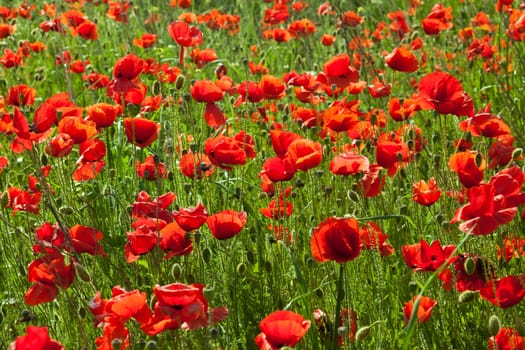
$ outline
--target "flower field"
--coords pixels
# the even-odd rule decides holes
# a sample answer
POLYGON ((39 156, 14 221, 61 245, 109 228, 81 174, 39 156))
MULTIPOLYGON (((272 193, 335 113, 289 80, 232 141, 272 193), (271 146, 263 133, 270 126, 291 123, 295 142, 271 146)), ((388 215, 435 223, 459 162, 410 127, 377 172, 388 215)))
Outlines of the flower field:
POLYGON ((9 350, 111 349, 525 349, 525 205, 523 148, 525 137, 525 4, 515 0, 372 1, 366 2, 279 0, 239 1, 183 0, 102 0, 12 1, 0 6, 0 344, 9 350))

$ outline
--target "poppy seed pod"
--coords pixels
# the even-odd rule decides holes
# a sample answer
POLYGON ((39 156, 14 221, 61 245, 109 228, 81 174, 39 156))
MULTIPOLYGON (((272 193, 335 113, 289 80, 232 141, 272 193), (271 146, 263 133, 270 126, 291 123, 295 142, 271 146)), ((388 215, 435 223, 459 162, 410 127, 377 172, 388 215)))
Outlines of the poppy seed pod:
POLYGON ((496 336, 498 333, 501 327, 501 322, 499 318, 495 315, 491 315, 488 321, 488 326, 489 334, 492 336, 496 336))

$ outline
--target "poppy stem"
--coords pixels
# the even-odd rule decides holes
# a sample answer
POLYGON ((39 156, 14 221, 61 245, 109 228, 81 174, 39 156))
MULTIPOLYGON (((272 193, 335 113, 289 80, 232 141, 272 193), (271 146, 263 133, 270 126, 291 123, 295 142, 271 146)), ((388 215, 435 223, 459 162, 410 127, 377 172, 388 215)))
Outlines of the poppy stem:
POLYGON ((336 306, 334 320, 334 325, 332 333, 331 350, 338 349, 338 328, 340 316, 342 302, 344 297, 344 274, 345 264, 341 263, 339 271, 339 278, 337 283, 337 287, 336 306))
POLYGON ((185 47, 183 46, 181 46, 180 52, 179 63, 181 67, 183 66, 183 62, 185 53, 185 47))

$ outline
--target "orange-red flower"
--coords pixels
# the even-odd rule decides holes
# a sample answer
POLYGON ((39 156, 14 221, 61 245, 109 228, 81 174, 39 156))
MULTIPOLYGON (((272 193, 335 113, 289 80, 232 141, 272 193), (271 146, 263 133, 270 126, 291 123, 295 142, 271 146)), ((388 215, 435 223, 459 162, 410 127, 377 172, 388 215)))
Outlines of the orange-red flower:
POLYGON ((333 57, 323 64, 323 72, 318 75, 318 80, 326 86, 325 91, 332 91, 332 84, 340 91, 344 90, 350 83, 356 83, 359 79, 359 71, 350 65, 350 58, 348 54, 341 54, 333 57))
POLYGON ((452 11, 452 7, 444 7, 441 3, 437 3, 439 4, 434 5, 429 15, 422 20, 423 29, 427 35, 437 35, 443 30, 449 29, 453 27, 452 19, 453 19, 452 11))
POLYGON ((457 152, 452 155, 449 160, 449 168, 453 171, 457 173, 460 182, 467 188, 475 186, 479 184, 483 178, 483 172, 485 168, 485 161, 479 153, 475 152, 466 151, 464 152, 457 152))
POLYGON ((192 86, 190 90, 192 96, 195 101, 200 102, 213 103, 221 100, 223 96, 223 90, 209 80, 197 80, 192 86))
POLYGON ((26 334, 18 336, 9 346, 9 350, 27 350, 31 349, 36 350, 64 350, 63 345, 56 341, 50 338, 47 327, 39 327, 30 325, 26 329, 26 334))
POLYGON ((311 249, 314 259, 320 262, 325 262, 329 260, 335 261, 339 263, 344 263, 353 260, 358 257, 361 251, 361 243, 359 235, 359 228, 357 220, 350 218, 341 218, 329 217, 320 223, 313 231, 311 239, 311 249))
POLYGON ((247 212, 238 212, 234 210, 225 210, 214 214, 207 217, 206 222, 207 225, 214 237, 218 239, 223 240, 231 238, 239 233, 243 229, 246 224, 247 218, 247 212))
POLYGON ((19 107, 29 105, 33 105, 36 95, 36 90, 24 84, 15 86, 8 88, 7 96, 5 102, 6 104, 19 107))
MULTIPOLYGON (((433 309, 437 303, 437 301, 425 296, 420 296, 418 305, 416 313, 417 321, 421 324, 427 322, 431 315, 433 309)), ((403 309, 404 314, 405 318, 405 323, 408 323, 410 319, 414 309, 416 301, 418 298, 418 296, 414 296, 413 299, 406 303, 403 309)))
POLYGON ((95 122, 97 129, 99 129, 111 126, 114 122, 117 116, 118 115, 122 114, 122 110, 123 110, 121 105, 114 105, 107 103, 101 102, 85 107, 87 115, 86 119, 95 122))
POLYGON ((142 117, 132 118, 129 117, 124 119, 124 126, 126 134, 128 141, 141 148, 144 148, 152 144, 158 137, 160 129, 160 124, 142 117))
POLYGON ((190 178, 195 178, 200 179, 204 177, 204 176, 209 177, 214 171, 214 167, 209 158, 206 154, 188 152, 183 154, 180 160, 179 164, 179 168, 182 174, 190 178))
POLYGON ((287 156, 297 169, 302 171, 306 171, 317 166, 321 163, 323 157, 322 152, 322 146, 320 143, 307 139, 300 138, 292 142, 289 146, 287 152, 287 156))
POLYGON ((351 175, 355 175, 359 173, 364 173, 368 171, 370 164, 368 159, 366 156, 360 155, 350 151, 350 152, 341 153, 332 159, 330 163, 330 170, 333 174, 338 175, 346 176, 351 175))
POLYGON ((420 181, 413 184, 413 194, 412 198, 415 202, 424 206, 431 206, 439 199, 441 195, 441 191, 437 185, 436 181, 435 181, 434 177, 431 177, 428 183, 424 180, 420 180, 420 181))
POLYGON ((471 116, 474 112, 472 98, 464 92, 460 82, 454 77, 449 74, 442 72, 434 72, 424 76, 419 83, 419 96, 421 100, 422 108, 427 109, 433 109, 440 114, 453 114, 457 116, 471 116))
POLYGON ((414 54, 410 51, 402 47, 396 47, 392 52, 385 57, 385 61, 388 66, 393 69, 399 71, 408 73, 417 71, 419 67, 418 61, 414 54))
POLYGON ((206 140, 204 145, 205 151, 212 163, 227 170, 231 170, 231 166, 236 165, 244 165, 248 158, 254 158, 256 155, 254 148, 254 142, 251 136, 242 131, 232 137, 228 137, 223 135, 220 135, 214 138, 209 138, 206 140))
POLYGON ((137 161, 136 167, 138 175, 142 178, 146 180, 153 181, 159 179, 166 178, 168 177, 168 173, 165 168, 165 163, 158 161, 157 157, 153 155, 149 155, 143 162, 137 161))
POLYGON ((157 41, 157 36, 156 34, 148 33, 143 33, 140 38, 133 38, 133 45, 137 47, 145 48, 149 48, 153 46, 154 46, 157 41))
POLYGON ((264 318, 260 323, 261 332, 256 336, 255 341, 260 350, 277 350, 285 346, 290 347, 294 347, 307 332, 311 324, 311 320, 305 320, 302 316, 291 311, 283 310, 279 311, 275 311, 264 318))

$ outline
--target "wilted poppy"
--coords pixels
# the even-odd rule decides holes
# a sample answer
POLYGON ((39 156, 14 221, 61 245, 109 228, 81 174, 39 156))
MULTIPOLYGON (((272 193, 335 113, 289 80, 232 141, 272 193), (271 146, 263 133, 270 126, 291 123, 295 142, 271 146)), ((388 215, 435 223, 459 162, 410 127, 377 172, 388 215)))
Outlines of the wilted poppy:
POLYGON ((207 217, 206 222, 207 225, 214 237, 218 239, 223 240, 231 238, 239 233, 243 229, 246 224, 247 218, 247 212, 238 212, 234 210, 224 210, 214 214, 207 217))
MULTIPOLYGON (((417 321, 421 324, 427 322, 431 315, 433 309, 437 303, 437 301, 425 296, 420 296, 418 305, 416 313, 417 321)), ((413 299, 406 303, 403 309, 406 324, 408 323, 414 311, 413 310, 418 296, 414 296, 413 299)))
POLYGON ((370 249, 379 251, 381 256, 388 256, 394 253, 394 247, 385 241, 388 239, 388 235, 383 232, 377 223, 373 222, 369 222, 359 228, 359 234, 361 242, 362 249, 370 249))
POLYGON ((344 263, 353 260, 358 257, 361 251, 361 244, 359 234, 359 226, 357 220, 350 218, 341 218, 329 217, 320 223, 313 231, 311 239, 311 249, 314 259, 320 262, 324 262, 331 260, 335 261, 339 263, 344 263))
POLYGON ((311 324, 311 320, 305 320, 302 316, 291 311, 282 310, 271 313, 260 322, 261 333, 256 336, 255 341, 256 345, 262 350, 279 349, 284 346, 293 347, 298 343, 308 330, 311 324))
POLYGON ((141 148, 144 148, 152 144, 158 137, 160 129, 160 124, 151 120, 142 117, 132 118, 129 117, 124 119, 124 126, 126 134, 128 141, 141 148))

